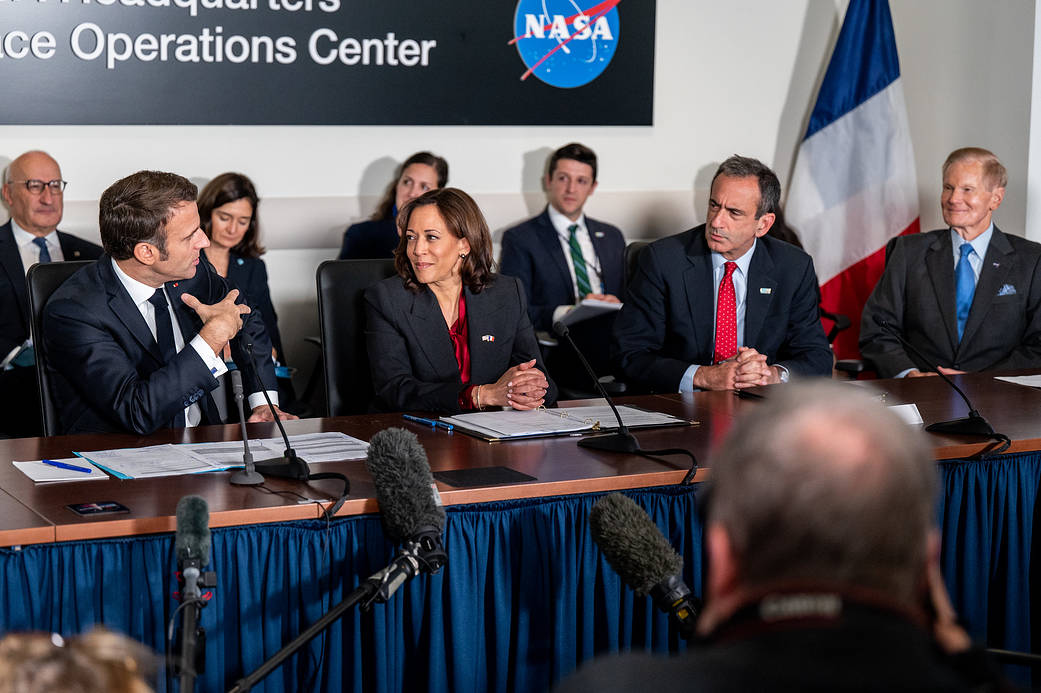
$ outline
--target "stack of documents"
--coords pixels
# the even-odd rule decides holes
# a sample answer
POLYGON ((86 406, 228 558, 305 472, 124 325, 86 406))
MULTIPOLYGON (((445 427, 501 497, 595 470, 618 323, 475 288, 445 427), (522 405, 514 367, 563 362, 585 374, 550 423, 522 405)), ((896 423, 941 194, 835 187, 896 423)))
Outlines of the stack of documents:
MULTIPOLYGON (((609 406, 587 406, 581 407, 519 411, 512 410, 480 412, 441 417, 441 420, 469 433, 488 440, 500 440, 530 437, 564 435, 575 433, 615 429, 618 424, 609 406)), ((670 415, 624 405, 617 408, 625 426, 629 428, 682 425, 689 422, 670 415)))

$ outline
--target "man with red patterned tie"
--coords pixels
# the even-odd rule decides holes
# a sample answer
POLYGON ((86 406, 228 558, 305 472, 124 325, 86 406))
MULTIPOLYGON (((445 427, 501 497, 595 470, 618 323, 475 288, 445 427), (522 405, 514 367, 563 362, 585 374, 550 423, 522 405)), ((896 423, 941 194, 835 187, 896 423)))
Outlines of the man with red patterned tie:
POLYGON ((706 224, 651 244, 642 251, 624 306, 615 323, 613 356, 627 382, 659 392, 738 389, 787 381, 793 375, 831 375, 833 357, 820 323, 817 296, 817 281, 811 258, 797 247, 766 236, 775 219, 781 188, 775 174, 758 160, 734 155, 720 165, 712 181, 706 224))

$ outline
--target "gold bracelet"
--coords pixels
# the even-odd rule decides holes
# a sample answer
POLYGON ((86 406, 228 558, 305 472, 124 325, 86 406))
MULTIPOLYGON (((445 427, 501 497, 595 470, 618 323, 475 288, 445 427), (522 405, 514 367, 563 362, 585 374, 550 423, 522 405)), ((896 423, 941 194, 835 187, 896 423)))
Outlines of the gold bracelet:
POLYGON ((476 391, 476 398, 477 408, 479 411, 483 410, 480 399, 481 385, 478 385, 476 391))

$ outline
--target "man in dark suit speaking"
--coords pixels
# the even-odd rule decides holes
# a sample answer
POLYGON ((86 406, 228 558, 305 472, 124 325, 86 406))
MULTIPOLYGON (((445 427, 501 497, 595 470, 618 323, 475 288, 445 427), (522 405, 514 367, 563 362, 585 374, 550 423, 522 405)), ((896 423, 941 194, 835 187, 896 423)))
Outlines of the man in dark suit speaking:
POLYGON ((96 259, 103 251, 97 245, 57 230, 63 215, 64 182, 58 162, 42 151, 29 151, 15 158, 8 167, 0 192, 12 218, 0 227, 0 361, 6 366, 0 374, 0 390, 5 394, 0 405, 0 435, 27 436, 39 434, 39 398, 34 356, 30 340, 30 315, 25 275, 32 265, 42 262, 96 259))
POLYGON ((1041 245, 1016 236, 1005 234, 993 224, 992 215, 1003 201, 1008 173, 994 154, 981 148, 962 148, 951 153, 943 165, 942 215, 949 228, 893 238, 886 247, 886 268, 863 310, 860 344, 862 355, 872 361, 880 377, 932 375, 935 366, 949 374, 974 371, 1041 367, 1041 245), (897 339, 875 322, 875 318, 883 319, 919 350, 924 358, 904 348, 897 339))
MULTIPOLYGON (((201 227, 196 203, 197 187, 185 178, 171 173, 141 171, 116 182, 105 191, 100 201, 100 233, 106 253, 96 263, 77 272, 52 295, 45 308, 43 330, 62 432, 130 431, 146 435, 160 428, 220 423, 210 394, 227 368, 220 355, 230 340, 234 361, 243 366, 251 358, 242 343, 252 343, 256 370, 273 399, 277 397, 277 385, 270 359, 271 345, 260 319, 207 263, 200 263, 200 250, 210 244, 201 227)), ((260 391, 250 394, 251 421, 272 420, 260 391)), ((248 392, 253 379, 245 377, 248 392)), ((296 418, 280 412, 280 418, 296 418)))
POLYGON ((815 272, 809 255, 787 243, 765 236, 774 221, 781 189, 775 173, 759 161, 734 155, 719 166, 712 181, 706 224, 650 244, 643 250, 625 304, 614 326, 614 355, 626 381, 660 392, 737 389, 787 381, 791 374, 829 376, 834 359, 820 324, 815 272))

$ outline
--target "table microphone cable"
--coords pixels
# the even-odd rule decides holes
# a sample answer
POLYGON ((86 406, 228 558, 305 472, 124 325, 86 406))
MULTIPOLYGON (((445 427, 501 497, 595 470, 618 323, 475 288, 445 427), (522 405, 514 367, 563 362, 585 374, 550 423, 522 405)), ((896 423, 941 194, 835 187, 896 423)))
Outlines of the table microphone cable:
POLYGON ((284 457, 289 463, 278 467, 288 467, 288 473, 280 473, 270 468, 265 471, 265 465, 259 464, 255 465, 258 471, 308 482, 314 480, 339 480, 343 482, 343 491, 333 504, 328 507, 323 514, 324 519, 330 522, 346 501, 349 495, 351 486, 348 478, 345 474, 334 472, 311 473, 307 463, 297 456, 290 443, 288 436, 256 367, 252 341, 244 341, 243 345, 248 355, 249 369, 253 380, 263 395, 269 409, 286 446, 284 457))

